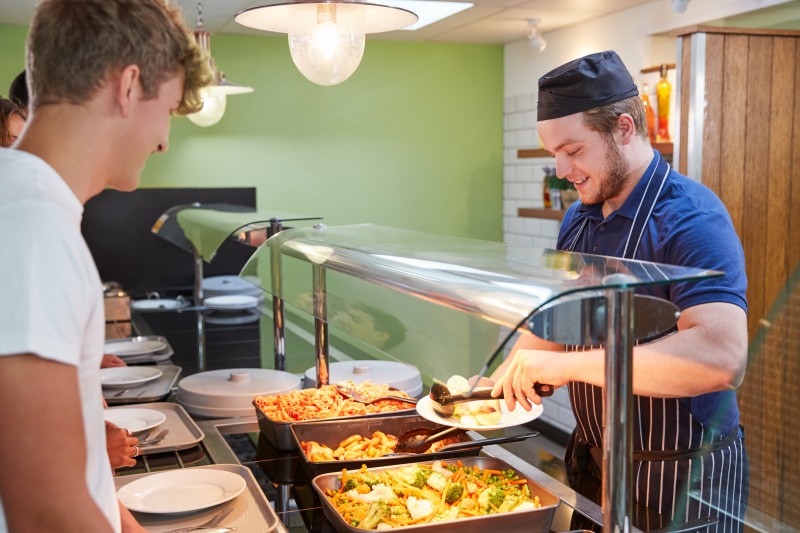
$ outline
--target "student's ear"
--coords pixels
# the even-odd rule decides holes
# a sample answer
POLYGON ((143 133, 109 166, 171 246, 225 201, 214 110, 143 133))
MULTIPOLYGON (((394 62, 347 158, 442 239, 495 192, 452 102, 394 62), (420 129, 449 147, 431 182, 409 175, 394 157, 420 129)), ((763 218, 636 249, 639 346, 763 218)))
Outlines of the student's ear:
POLYGON ((119 107, 121 116, 126 117, 129 115, 132 103, 141 96, 139 94, 140 88, 139 82, 140 76, 140 71, 138 65, 128 65, 122 69, 116 79, 115 94, 116 103, 119 107))

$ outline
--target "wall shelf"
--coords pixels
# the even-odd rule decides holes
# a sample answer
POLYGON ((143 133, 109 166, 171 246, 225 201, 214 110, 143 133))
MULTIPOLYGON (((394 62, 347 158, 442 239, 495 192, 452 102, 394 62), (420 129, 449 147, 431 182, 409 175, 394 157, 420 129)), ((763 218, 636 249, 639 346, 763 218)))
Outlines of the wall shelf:
MULTIPOLYGON (((517 157, 521 159, 532 158, 551 158, 554 156, 545 149, 538 148, 536 149, 517 149, 517 157)), ((652 144, 653 148, 659 151, 663 156, 671 156, 673 153, 673 143, 669 142, 657 142, 652 144)))
POLYGON ((565 213, 565 210, 559 210, 536 208, 518 208, 518 216, 524 218, 540 218, 561 221, 565 213))

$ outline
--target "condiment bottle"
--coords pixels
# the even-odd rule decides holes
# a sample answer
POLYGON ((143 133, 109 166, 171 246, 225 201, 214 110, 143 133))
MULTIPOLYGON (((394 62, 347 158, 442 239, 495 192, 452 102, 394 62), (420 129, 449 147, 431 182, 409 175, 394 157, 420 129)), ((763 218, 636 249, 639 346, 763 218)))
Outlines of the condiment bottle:
POLYGON ((644 105, 646 117, 648 136, 651 142, 652 143, 656 141, 655 126, 655 114, 649 99, 649 85, 644 83, 641 97, 644 105))
POLYGON ((662 142, 670 141, 668 128, 670 105, 671 85, 667 78, 668 67, 667 64, 661 64, 661 78, 658 82, 656 88, 658 111, 658 130, 657 141, 662 142))

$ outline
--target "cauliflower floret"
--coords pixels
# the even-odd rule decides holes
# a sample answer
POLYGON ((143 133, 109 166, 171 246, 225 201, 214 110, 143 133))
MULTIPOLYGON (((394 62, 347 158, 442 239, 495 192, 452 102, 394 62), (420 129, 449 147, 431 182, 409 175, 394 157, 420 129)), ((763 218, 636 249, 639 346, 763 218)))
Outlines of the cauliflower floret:
POLYGON ((432 520, 432 522, 439 522, 455 520, 458 516, 459 509, 456 507, 451 507, 451 508, 443 512, 436 515, 432 520))
POLYGON ((468 493, 471 494, 475 493, 478 489, 478 485, 476 483, 472 482, 467 482, 466 486, 467 490, 468 493))
POLYGON ((415 520, 430 515, 435 509, 432 501, 425 499, 418 499, 412 495, 407 498, 407 507, 412 520, 415 520))
POLYGON ((364 494, 359 494, 355 489, 347 493, 348 496, 358 499, 367 503, 370 503, 378 501, 389 502, 395 497, 393 490, 389 487, 382 483, 380 483, 373 486, 371 492, 364 494))
POLYGON ((461 500, 458 504, 458 508, 461 509, 467 510, 472 509, 475 507, 475 501, 470 498, 466 498, 461 500))
POLYGON ((428 470, 424 470, 416 465, 410 465, 412 466, 405 467, 399 470, 396 475, 400 479, 406 483, 417 488, 421 488, 425 485, 429 472, 428 470))
POLYGON ((536 505, 532 502, 532 501, 528 500, 522 503, 515 508, 514 507, 513 512, 537 509, 536 505))
POLYGON ((392 529, 394 528, 391 524, 384 522, 382 522, 377 525, 375 529, 378 530, 385 530, 392 529))
POLYGON ((443 467, 441 461, 435 461, 431 466, 432 472, 438 472, 447 479, 455 474, 453 472, 443 467))
POLYGON ((433 471, 426 481, 427 485, 435 490, 442 492, 444 489, 447 482, 446 478, 439 472, 433 471))

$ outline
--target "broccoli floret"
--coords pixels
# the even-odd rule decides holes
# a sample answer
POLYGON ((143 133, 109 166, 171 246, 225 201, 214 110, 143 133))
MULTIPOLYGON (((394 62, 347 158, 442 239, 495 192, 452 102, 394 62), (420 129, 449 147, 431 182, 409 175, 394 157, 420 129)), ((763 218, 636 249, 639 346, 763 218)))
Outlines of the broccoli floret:
POLYGON ((464 486, 460 483, 453 483, 448 490, 445 499, 446 503, 451 504, 459 500, 462 496, 464 492, 464 486))
POLYGON ((426 482, 431 473, 430 469, 424 469, 417 466, 410 466, 400 469, 397 473, 398 477, 407 484, 417 488, 422 488, 426 482))
POLYGON ((367 511, 365 518, 359 523, 358 527, 361 529, 375 529, 382 519, 391 515, 391 511, 388 505, 384 502, 380 501, 376 501, 371 504, 367 511))
POLYGON ((498 487, 489 487, 482 492, 478 497, 478 505, 484 510, 490 510, 492 505, 499 507, 503 502, 505 498, 504 492, 498 487))
POLYGON ((342 492, 347 492, 351 490, 357 488, 355 487, 359 484, 353 477, 349 477, 342 488, 342 492))

